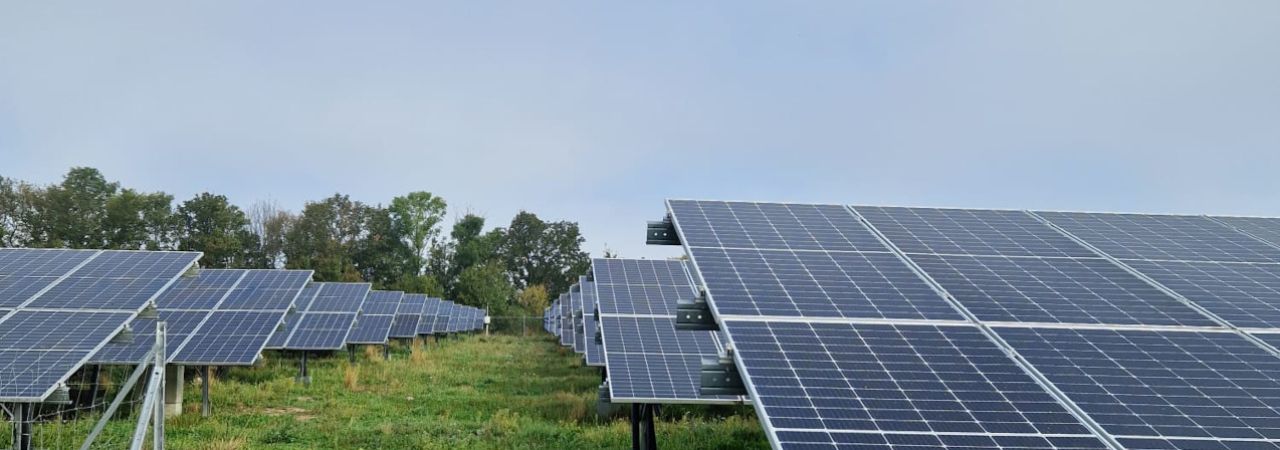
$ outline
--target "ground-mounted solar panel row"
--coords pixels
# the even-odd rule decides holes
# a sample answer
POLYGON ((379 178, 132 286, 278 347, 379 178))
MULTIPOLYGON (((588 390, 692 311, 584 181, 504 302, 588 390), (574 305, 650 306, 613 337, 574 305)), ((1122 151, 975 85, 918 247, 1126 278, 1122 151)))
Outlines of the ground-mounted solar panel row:
POLYGON ((706 289, 705 299, 731 350, 733 361, 775 448, 1280 448, 1280 252, 1280 219, 883 207, 671 200, 667 209, 670 228, 690 259, 690 269, 706 289))
POLYGON ((358 343, 386 343, 388 339, 484 329, 484 310, 456 305, 458 317, 437 315, 445 301, 416 294, 371 293, 368 283, 312 283, 310 270, 197 269, 198 252, 116 251, 0 248, 0 403, 37 403, 45 400, 85 365, 144 365, 155 341, 156 322, 166 322, 166 363, 178 366, 227 366, 255 364, 263 350, 336 351, 358 343), (373 338, 352 339, 358 330, 373 338), (442 325, 456 320, 453 328, 442 325))

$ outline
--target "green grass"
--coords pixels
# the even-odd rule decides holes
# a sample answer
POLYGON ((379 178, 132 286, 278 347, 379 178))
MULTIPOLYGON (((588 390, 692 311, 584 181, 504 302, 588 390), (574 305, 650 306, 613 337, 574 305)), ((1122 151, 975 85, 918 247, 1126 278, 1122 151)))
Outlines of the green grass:
MULTIPOLYGON (((261 367, 230 369, 211 385, 214 412, 211 418, 199 417, 199 383, 188 382, 184 415, 166 421, 168 449, 400 449, 629 448, 631 427, 622 412, 603 418, 596 416, 596 399, 599 376, 597 369, 582 366, 580 357, 554 343, 550 337, 463 336, 411 353, 407 347, 394 348, 391 361, 382 361, 380 351, 361 355, 357 364, 349 366, 344 355, 311 360, 312 385, 295 384, 296 360, 272 353, 261 367)), ((665 448, 735 449, 768 447, 766 440, 750 407, 669 406, 660 412, 657 427, 659 444, 665 448)), ((117 448, 126 438, 132 423, 116 419, 100 443, 103 448, 117 448)), ((59 434, 82 439, 91 423, 84 419, 67 424, 59 434)), ((74 439, 52 447, 70 447, 74 439)))

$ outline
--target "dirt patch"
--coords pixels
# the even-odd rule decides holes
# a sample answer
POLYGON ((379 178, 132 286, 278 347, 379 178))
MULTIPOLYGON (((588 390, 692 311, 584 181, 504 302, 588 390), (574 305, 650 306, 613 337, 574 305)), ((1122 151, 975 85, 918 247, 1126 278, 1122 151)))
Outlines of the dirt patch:
POLYGON ((309 410, 295 407, 287 407, 279 408, 269 407, 262 409, 263 414, 270 416, 282 416, 286 415, 294 417, 297 421, 308 421, 314 419, 316 416, 309 414, 309 410))

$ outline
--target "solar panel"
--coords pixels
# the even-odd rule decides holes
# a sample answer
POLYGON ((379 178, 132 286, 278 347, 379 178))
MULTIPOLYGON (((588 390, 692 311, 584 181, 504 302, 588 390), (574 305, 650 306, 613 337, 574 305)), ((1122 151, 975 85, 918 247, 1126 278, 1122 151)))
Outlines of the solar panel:
POLYGON ((1280 246, 1280 218, 1252 217, 1229 217, 1211 216, 1210 219, 1223 223, 1228 226, 1274 245, 1280 246))
POLYGON ((560 299, 560 344, 570 348, 574 345, 575 336, 572 319, 573 316, 571 308, 572 304, 567 294, 561 294, 560 299))
POLYGON ((358 344, 379 345, 387 343, 390 330, 394 317, 389 315, 366 315, 359 316, 354 327, 348 337, 347 344, 358 344))
POLYGON ((830 443, 847 433, 945 433, 978 436, 997 434, 1041 439, 1051 436, 1070 436, 1092 448, 1104 448, 1084 425, 975 327, 962 325, 954 326, 804 323, 755 321, 725 321, 726 332, 733 338, 744 375, 749 381, 755 406, 764 410, 773 429, 812 430, 829 435, 830 443))
POLYGON ((304 304, 294 326, 286 325, 287 338, 281 348, 291 350, 328 351, 340 350, 346 346, 348 337, 357 322, 358 313, 363 307, 372 286, 368 283, 311 283, 301 296, 299 302, 304 304), (315 297, 310 300, 301 300, 309 297, 315 297))
POLYGON ((1202 216, 1151 215, 1145 214, 1110 214, 1063 212, 1036 212, 1040 216, 1109 255, 1121 259, 1199 261, 1280 263, 1280 249, 1202 216))
POLYGON ((104 345, 201 256, 196 252, 164 252, 20 249, 0 248, 0 306, 4 307, 0 320, 0 401, 27 402, 42 401, 104 345))
POLYGON ((396 313, 399 309, 404 293, 397 291, 375 291, 370 291, 363 305, 363 313, 358 319, 348 338, 348 344, 365 344, 374 345, 387 344, 396 313))
POLYGON ((570 308, 572 312, 572 316, 571 320, 573 324, 574 336, 573 348, 576 353, 585 354, 586 350, 584 307, 581 290, 581 285, 580 283, 573 286, 570 292, 570 308))
POLYGON ((229 310, 214 310, 203 325, 183 345, 172 358, 175 363, 196 366, 221 365, 250 365, 256 362, 267 341, 282 325, 283 311, 229 310))
POLYGON ((436 318, 433 324, 433 334, 443 334, 448 332, 448 322, 454 310, 458 305, 450 301, 442 300, 441 304, 437 312, 436 318))
POLYGON ((845 206, 827 205, 671 200, 667 204, 678 221, 683 243, 690 247, 745 248, 755 249, 829 251, 866 251, 883 252, 888 250, 845 206))
POLYGON ((696 295, 682 261, 656 260, 594 259, 592 268, 595 282, 584 284, 584 290, 594 291, 594 300, 599 306, 603 356, 612 401, 619 403, 735 403, 743 401, 739 396, 710 396, 699 393, 701 359, 718 356, 721 346, 714 331, 675 331, 675 304, 680 298, 689 299, 696 295))
POLYGON ((427 296, 424 294, 405 294, 397 313, 390 333, 390 337, 395 338, 415 338, 418 334, 418 327, 427 302, 427 296))
POLYGON ((1280 265, 1266 264, 1242 264, 1236 263, 1129 260, 1126 264, 1232 324, 1239 327, 1280 328, 1280 265))
POLYGON ((919 254, 910 256, 924 271, 981 320, 988 321, 1111 324, 1216 326, 1212 320, 1109 261, 1099 258, 1042 258, 987 256, 945 256, 919 254))
POLYGON ((1262 445, 1248 440, 1265 440, 1273 446, 1280 441, 1280 358, 1233 333, 1223 332, 1009 328, 999 330, 999 334, 1024 356, 1111 434, 1127 438, 1190 439, 1212 438, 1229 448, 1255 448, 1248 445, 1262 445))
POLYGON ((1023 211, 922 208, 855 206, 857 212, 905 253, 1060 257, 1096 257, 1096 254, 1023 211))
POLYGON ((595 340, 597 325, 595 315, 597 307, 595 282, 586 281, 584 276, 581 282, 583 303, 583 339, 585 343, 585 360, 588 366, 604 367, 603 345, 595 340))
MULTIPOLYGON (((779 238, 726 244, 720 235, 740 235, 741 221, 732 215, 707 216, 687 204, 716 204, 721 202, 668 201, 672 222, 706 288, 708 302, 734 349, 734 360, 775 448, 893 448, 897 445, 928 447, 949 439, 954 445, 993 448, 1016 443, 1032 448, 1107 448, 1091 428, 985 332, 960 312, 968 304, 948 299, 943 293, 969 301, 986 320, 1097 321, 1117 309, 1136 321, 1174 320, 1158 307, 1181 304, 1024 212, 822 206, 828 223, 848 223, 839 234, 778 233, 779 238), (1097 292, 1079 289, 1081 282, 1108 281, 1108 290, 1097 292), (1040 309, 1034 301, 1056 295, 1060 304, 1040 309), (850 245, 850 235, 859 229, 872 240, 850 245), (693 216, 692 240, 688 237, 688 216, 693 216)), ((787 217, 758 220, 755 227, 768 230, 787 217)), ((756 204, 731 203, 728 209, 749 210, 756 204)), ((787 205, 774 210, 812 209, 818 206, 787 205)), ((1173 315, 1178 320, 1201 320, 1196 315, 1173 315)))
POLYGON ((417 328, 417 334, 422 335, 431 334, 435 318, 440 308, 441 299, 432 297, 427 297, 423 307, 422 313, 417 328))
MULTIPOLYGON (((169 363, 189 365, 252 365, 268 340, 257 335, 260 321, 279 324, 311 276, 310 270, 292 270, 204 269, 195 276, 181 279, 155 301, 162 319, 167 322, 167 354, 169 363), (218 313, 254 311, 265 314, 249 320, 213 321, 227 316, 218 313), (222 359, 230 355, 237 359, 222 359)), ((139 364, 153 343, 155 320, 138 318, 133 328, 144 328, 145 339, 136 339, 126 344, 109 344, 91 360, 99 364, 139 364)))

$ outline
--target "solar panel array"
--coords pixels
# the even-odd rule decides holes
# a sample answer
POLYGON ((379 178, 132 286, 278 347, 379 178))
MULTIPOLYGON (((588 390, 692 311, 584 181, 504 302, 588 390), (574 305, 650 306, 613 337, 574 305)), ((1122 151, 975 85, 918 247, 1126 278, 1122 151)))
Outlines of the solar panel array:
POLYGON ((202 254, 195 252, 157 252, 0 248, 0 401, 37 402, 45 399, 182 274, 192 267, 202 254))
POLYGON ((299 297, 297 313, 291 315, 287 318, 285 327, 273 337, 267 348, 274 349, 310 351, 334 351, 343 349, 371 288, 370 283, 343 283, 323 282, 309 284, 299 297))
POLYGON ((1280 448, 1280 359, 1273 344, 1280 343, 1280 266, 1280 246, 1266 240, 1278 222, 1209 217, 812 205, 671 200, 667 209, 697 275, 705 282, 710 307, 734 348, 734 358, 774 446, 780 448, 1280 448))
POLYGON ((403 299, 397 312, 390 333, 390 338, 405 339, 410 339, 418 336, 418 329, 427 301, 427 296, 424 294, 406 294, 403 299))
POLYGON ((133 342, 126 344, 110 344, 91 359, 96 364, 139 364, 154 342, 155 322, 166 321, 166 346, 168 362, 183 365, 250 365, 255 362, 269 339, 278 329, 312 275, 311 270, 203 269, 195 276, 181 279, 157 299, 158 319, 142 318, 134 320, 133 327, 139 331, 133 342))
MULTIPOLYGON (((675 326, 675 311, 677 300, 693 298, 697 293, 682 260, 595 259, 592 266, 594 281, 582 278, 569 295, 570 308, 577 308, 571 318, 582 317, 582 325, 574 328, 573 342, 585 342, 580 351, 591 365, 593 353, 599 353, 600 364, 605 366, 611 401, 618 403, 681 403, 726 404, 743 402, 742 397, 702 395, 699 391, 702 358, 715 358, 722 349, 718 334, 711 331, 676 331, 675 326), (576 294, 582 299, 581 306, 571 303, 576 294), (601 344, 594 342, 598 331, 601 344)), ((547 311, 548 324, 558 320, 556 311, 562 304, 553 304, 547 311)))
POLYGON ((348 344, 364 344, 375 345, 386 344, 389 340, 391 329, 404 296, 404 292, 394 291, 382 291, 374 290, 369 293, 363 306, 362 314, 357 321, 348 338, 348 344))

